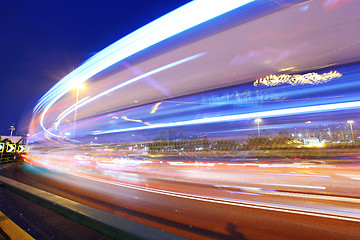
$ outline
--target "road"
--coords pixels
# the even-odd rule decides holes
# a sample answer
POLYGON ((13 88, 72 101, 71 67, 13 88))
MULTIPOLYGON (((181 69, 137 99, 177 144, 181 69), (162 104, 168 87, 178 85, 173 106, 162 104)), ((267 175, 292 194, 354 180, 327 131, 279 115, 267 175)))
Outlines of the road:
POLYGON ((157 228, 193 239, 357 239, 360 234, 360 209, 359 164, 354 161, 350 163, 338 163, 326 164, 322 161, 294 163, 254 161, 240 162, 213 162, 163 161, 143 162, 143 164, 125 164, 102 162, 95 166, 89 167, 61 166, 62 172, 57 169, 47 169, 28 164, 3 170, 1 174, 8 177, 102 210, 157 228))

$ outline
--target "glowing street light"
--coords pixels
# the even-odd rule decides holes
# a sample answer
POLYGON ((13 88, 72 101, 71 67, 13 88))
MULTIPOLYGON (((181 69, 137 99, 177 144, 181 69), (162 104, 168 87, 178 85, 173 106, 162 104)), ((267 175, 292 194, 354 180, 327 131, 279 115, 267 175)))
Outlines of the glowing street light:
POLYGON ((82 83, 78 83, 72 88, 76 89, 77 93, 76 91, 76 101, 74 115, 73 134, 73 138, 75 138, 75 128, 76 124, 77 112, 78 105, 79 93, 80 89, 85 89, 85 85, 82 83))
POLYGON ((16 128, 12 125, 11 124, 9 131, 10 129, 11 134, 10 132, 10 141, 12 141, 12 134, 15 129, 16 128))
POLYGON ((258 118, 256 119, 255 120, 256 124, 257 122, 258 130, 258 135, 260 138, 260 122, 262 122, 262 119, 258 118))
POLYGON ((353 120, 348 120, 347 123, 349 123, 351 131, 352 139, 353 142, 354 140, 354 135, 352 125, 354 122, 353 120))

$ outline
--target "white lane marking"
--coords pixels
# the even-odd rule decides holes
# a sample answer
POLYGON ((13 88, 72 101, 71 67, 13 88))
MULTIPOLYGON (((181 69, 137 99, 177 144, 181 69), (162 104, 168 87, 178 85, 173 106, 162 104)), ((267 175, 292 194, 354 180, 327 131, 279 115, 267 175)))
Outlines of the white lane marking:
POLYGON ((326 189, 326 187, 321 186, 317 186, 301 185, 297 185, 287 184, 283 184, 267 183, 257 183, 260 184, 264 185, 277 186, 290 187, 303 188, 318 189, 326 189))
POLYGON ((131 189, 139 190, 158 194, 195 200, 214 203, 243 207, 282 212, 297 214, 319 217, 348 221, 356 222, 360 222, 360 214, 355 214, 351 215, 334 211, 330 213, 325 211, 310 209, 303 209, 286 206, 257 203, 253 202, 239 201, 210 197, 189 194, 183 193, 179 193, 166 190, 156 189, 123 183, 107 180, 100 179, 95 177, 86 176, 79 174, 72 173, 68 172, 69 174, 91 180, 114 185, 131 189))
POLYGON ((311 194, 309 193, 283 192, 272 189, 266 189, 254 187, 237 186, 223 185, 215 185, 216 187, 223 188, 237 189, 241 191, 251 192, 252 193, 258 193, 258 195, 264 194, 269 195, 285 196, 303 198, 308 198, 322 200, 338 201, 351 203, 360 204, 360 199, 355 198, 351 197, 340 197, 323 195, 311 194))
POLYGON ((286 176, 303 177, 313 177, 326 178, 330 178, 330 176, 326 175, 321 175, 309 173, 310 174, 305 174, 289 173, 263 173, 261 174, 272 175, 282 175, 286 176))
POLYGON ((360 180, 360 175, 345 174, 337 174, 335 175, 347 177, 355 180, 360 180))
POLYGON ((249 191, 263 194, 272 195, 285 196, 303 198, 323 200, 338 201, 351 203, 360 204, 360 199, 349 197, 340 197, 332 196, 320 195, 304 193, 300 193, 282 192, 277 191, 261 190, 249 190, 249 191))

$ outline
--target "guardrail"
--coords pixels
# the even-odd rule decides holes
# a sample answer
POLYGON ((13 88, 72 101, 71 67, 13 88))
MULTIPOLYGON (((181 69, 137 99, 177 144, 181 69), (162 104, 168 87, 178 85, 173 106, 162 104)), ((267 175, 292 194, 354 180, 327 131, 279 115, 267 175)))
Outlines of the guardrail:
POLYGON ((21 155, 25 153, 26 145, 22 144, 20 144, 21 139, 16 143, 12 143, 9 139, 5 139, 2 142, 0 138, 0 165, 19 161, 21 157, 21 155))
POLYGON ((4 153, 0 155, 0 165, 16 162, 19 162, 20 154, 16 153, 4 153))

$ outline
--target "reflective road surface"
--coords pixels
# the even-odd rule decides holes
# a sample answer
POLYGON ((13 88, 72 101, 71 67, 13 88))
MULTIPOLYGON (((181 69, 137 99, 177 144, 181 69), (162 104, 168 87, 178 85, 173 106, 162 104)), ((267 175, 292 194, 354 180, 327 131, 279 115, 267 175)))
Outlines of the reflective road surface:
POLYGON ((287 162, 276 160, 267 161, 255 159, 249 159, 241 161, 209 161, 197 162, 173 160, 145 161, 141 164, 117 164, 123 171, 108 170, 105 165, 100 171, 98 166, 94 168, 88 167, 86 172, 69 171, 60 173, 55 170, 46 169, 27 164, 5 170, 2 174, 9 177, 45 190, 114 214, 193 239, 358 239, 360 232, 359 185, 360 177, 359 171, 360 164, 354 159, 328 161, 328 165, 320 160, 313 161, 287 162))

